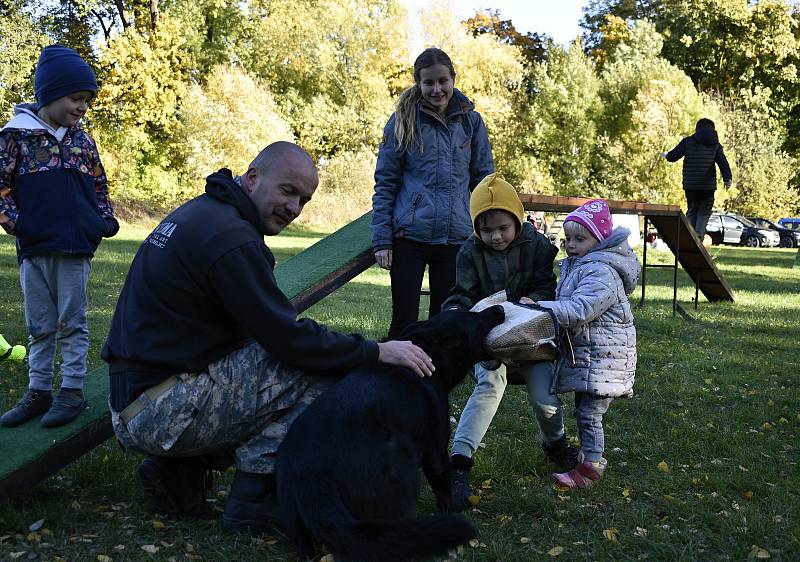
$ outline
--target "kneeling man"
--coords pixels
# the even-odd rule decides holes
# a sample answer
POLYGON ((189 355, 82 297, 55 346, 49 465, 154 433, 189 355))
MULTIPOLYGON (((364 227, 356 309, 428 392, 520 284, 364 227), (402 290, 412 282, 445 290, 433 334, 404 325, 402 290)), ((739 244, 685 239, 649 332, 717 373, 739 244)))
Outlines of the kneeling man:
POLYGON ((336 333, 309 319, 298 319, 294 307, 278 287, 273 273, 274 259, 262 236, 277 235, 296 218, 317 189, 318 175, 311 156, 295 144, 279 141, 264 148, 241 177, 224 168, 208 177, 205 192, 169 214, 144 241, 131 264, 102 354, 110 367, 110 406, 115 434, 125 448, 148 454, 138 472, 156 507, 173 515, 195 517, 205 515, 204 473, 228 451, 237 469, 224 512, 223 525, 231 531, 268 531, 278 515, 274 499, 274 456, 293 419, 339 376, 354 368, 379 361, 409 367, 423 377, 432 374, 432 360, 411 342, 376 343, 360 336, 336 333))

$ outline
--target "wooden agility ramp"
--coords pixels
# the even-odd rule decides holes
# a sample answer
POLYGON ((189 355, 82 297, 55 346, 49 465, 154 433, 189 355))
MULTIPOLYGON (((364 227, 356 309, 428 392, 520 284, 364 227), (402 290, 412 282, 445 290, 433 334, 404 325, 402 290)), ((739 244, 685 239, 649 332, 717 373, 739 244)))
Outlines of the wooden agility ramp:
MULTIPOLYGON (((87 374, 84 391, 90 407, 72 423, 63 427, 47 429, 40 427, 38 418, 16 428, 0 428, 0 502, 27 491, 52 474, 95 448, 113 435, 107 404, 109 386, 108 367, 104 366, 87 374)), ((280 288, 292 301, 298 312, 302 312, 340 287, 374 263, 369 225, 372 216, 368 213, 277 266, 275 272, 280 288)))
MULTIPOLYGON (((647 251, 646 236, 648 222, 654 226, 675 257, 673 267, 673 311, 686 314, 677 302, 677 265, 680 264, 694 282, 696 291, 695 304, 698 290, 710 301, 734 301, 733 291, 699 239, 679 206, 673 205, 661 205, 638 202, 611 200, 606 200, 612 213, 642 215, 645 220, 645 242, 643 248, 642 276, 641 280, 642 292, 641 302, 644 302, 647 269, 660 266, 647 263, 647 251)), ((591 199, 586 198, 520 194, 520 198, 526 210, 565 212, 571 211, 591 199)))

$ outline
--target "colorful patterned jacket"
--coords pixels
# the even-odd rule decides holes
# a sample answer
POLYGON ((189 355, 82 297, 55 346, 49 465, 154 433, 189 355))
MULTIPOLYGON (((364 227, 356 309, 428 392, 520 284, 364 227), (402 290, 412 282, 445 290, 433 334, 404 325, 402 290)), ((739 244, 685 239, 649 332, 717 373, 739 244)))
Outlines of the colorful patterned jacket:
POLYGON ((108 194, 107 179, 94 141, 80 125, 53 130, 36 116, 33 103, 15 107, 15 116, 0 132, 0 222, 7 233, 16 235, 18 256, 20 264, 25 257, 44 254, 93 255, 102 237, 112 237, 119 229, 108 194))

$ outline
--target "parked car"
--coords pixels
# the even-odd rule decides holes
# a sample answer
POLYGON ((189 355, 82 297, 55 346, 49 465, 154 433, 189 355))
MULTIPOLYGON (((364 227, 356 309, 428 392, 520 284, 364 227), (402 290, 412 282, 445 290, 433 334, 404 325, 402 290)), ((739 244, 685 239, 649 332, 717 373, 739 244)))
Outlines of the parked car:
POLYGON ((800 218, 782 218, 778 220, 778 225, 782 227, 787 228, 791 230, 800 230, 800 218))
POLYGON ((706 231, 711 238, 713 244, 725 244, 742 245, 754 247, 763 246, 778 246, 780 242, 780 236, 777 231, 759 228, 746 218, 728 214, 712 213, 709 219, 706 231))
POLYGON ((760 228, 773 230, 778 232, 780 237, 780 247, 791 248, 800 246, 800 229, 794 230, 780 226, 770 220, 760 217, 756 217, 748 219, 760 228))

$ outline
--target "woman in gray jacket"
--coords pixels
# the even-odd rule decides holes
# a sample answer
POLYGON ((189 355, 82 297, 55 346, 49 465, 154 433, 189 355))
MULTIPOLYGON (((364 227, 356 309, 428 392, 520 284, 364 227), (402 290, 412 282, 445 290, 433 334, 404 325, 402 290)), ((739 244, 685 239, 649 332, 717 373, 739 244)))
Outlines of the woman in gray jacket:
POLYGON ((539 301, 539 305, 553 311, 562 328, 566 328, 571 342, 573 353, 561 353, 553 386, 558 393, 575 392, 575 413, 581 444, 580 463, 569 472, 552 474, 551 479, 560 487, 569 489, 590 487, 600 479, 607 465, 604 453, 604 436, 602 417, 615 397, 632 395, 637 360, 636 334, 628 295, 633 292, 639 277, 640 265, 627 240, 630 231, 624 228, 613 229, 609 207, 603 200, 594 200, 586 203, 568 215, 563 224, 567 258, 560 263, 561 273, 556 292, 557 301, 539 301))
POLYGON ((405 327, 418 319, 419 296, 426 264, 429 269, 430 298, 429 317, 437 314, 455 282, 456 256, 461 245, 473 232, 469 208, 470 193, 483 178, 494 171, 491 149, 483 120, 470 101, 454 87, 455 71, 449 56, 439 49, 428 48, 419 55, 414 64, 414 85, 404 91, 399 98, 396 110, 386 125, 376 164, 372 222, 372 240, 374 253, 379 266, 390 270, 392 291, 392 318, 388 338, 395 339, 405 327))

